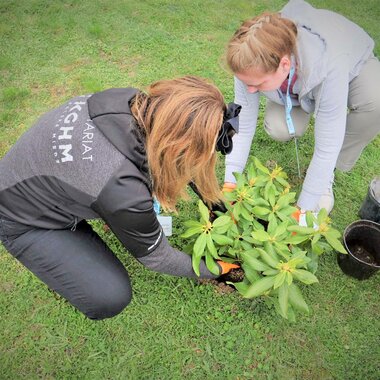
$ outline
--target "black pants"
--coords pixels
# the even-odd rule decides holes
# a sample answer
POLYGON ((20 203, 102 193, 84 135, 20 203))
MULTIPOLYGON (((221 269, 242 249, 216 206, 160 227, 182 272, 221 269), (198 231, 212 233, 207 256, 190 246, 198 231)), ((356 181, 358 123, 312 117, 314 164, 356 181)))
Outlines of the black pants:
POLYGON ((48 230, 31 227, 0 217, 0 239, 7 250, 18 260, 52 289, 62 296, 88 317, 92 319, 101 319, 114 316, 124 309, 130 301, 132 296, 131 286, 128 274, 125 268, 103 241, 93 230, 91 226, 85 221, 80 222, 74 231, 69 229, 55 230, 48 230))

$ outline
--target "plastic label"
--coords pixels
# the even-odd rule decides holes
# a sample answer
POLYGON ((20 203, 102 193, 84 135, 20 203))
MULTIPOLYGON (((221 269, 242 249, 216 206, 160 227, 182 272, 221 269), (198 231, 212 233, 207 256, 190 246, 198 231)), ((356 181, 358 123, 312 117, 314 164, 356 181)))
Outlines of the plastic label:
POLYGON ((171 236, 172 234, 172 218, 171 216, 167 216, 157 215, 157 218, 162 228, 165 235, 166 236, 171 236))

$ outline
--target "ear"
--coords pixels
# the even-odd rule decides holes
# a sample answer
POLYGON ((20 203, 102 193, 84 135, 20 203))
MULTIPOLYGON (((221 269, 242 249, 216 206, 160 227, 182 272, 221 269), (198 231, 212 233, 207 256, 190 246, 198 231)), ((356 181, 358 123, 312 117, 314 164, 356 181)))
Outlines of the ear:
POLYGON ((287 55, 286 55, 281 58, 281 60, 279 66, 283 71, 285 73, 289 73, 291 66, 291 61, 289 56, 287 55))

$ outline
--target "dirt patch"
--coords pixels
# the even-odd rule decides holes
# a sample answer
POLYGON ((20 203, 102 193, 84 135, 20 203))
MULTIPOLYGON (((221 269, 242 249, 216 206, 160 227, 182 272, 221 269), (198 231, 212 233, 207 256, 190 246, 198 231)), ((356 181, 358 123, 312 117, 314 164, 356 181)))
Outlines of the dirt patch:
POLYGON ((62 69, 64 72, 69 73, 75 70, 80 67, 92 64, 92 63, 91 59, 87 58, 83 58, 71 63, 66 65, 62 67, 62 69))
POLYGON ((236 288, 232 285, 226 283, 228 282, 232 282, 234 283, 243 281, 244 277, 244 271, 240 268, 238 269, 232 269, 229 273, 222 275, 218 278, 213 280, 209 280, 205 279, 198 280, 198 283, 202 285, 210 285, 214 287, 215 291, 219 294, 228 294, 232 293, 236 291, 236 288))

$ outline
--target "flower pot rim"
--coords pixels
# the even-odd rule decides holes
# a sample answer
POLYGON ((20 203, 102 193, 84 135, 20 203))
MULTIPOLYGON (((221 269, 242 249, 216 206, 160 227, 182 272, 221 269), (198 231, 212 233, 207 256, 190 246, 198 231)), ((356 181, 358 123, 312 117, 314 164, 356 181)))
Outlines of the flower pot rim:
POLYGON ((376 269, 380 269, 380 264, 378 265, 372 264, 364 261, 358 258, 350 252, 350 251, 347 246, 346 241, 346 236, 349 231, 356 227, 365 227, 374 228, 378 230, 380 233, 380 224, 371 220, 364 219, 360 219, 351 223, 347 226, 346 227, 343 234, 343 242, 348 254, 349 255, 354 259, 362 264, 376 269), (362 222, 366 222, 362 224, 361 225, 362 222))

